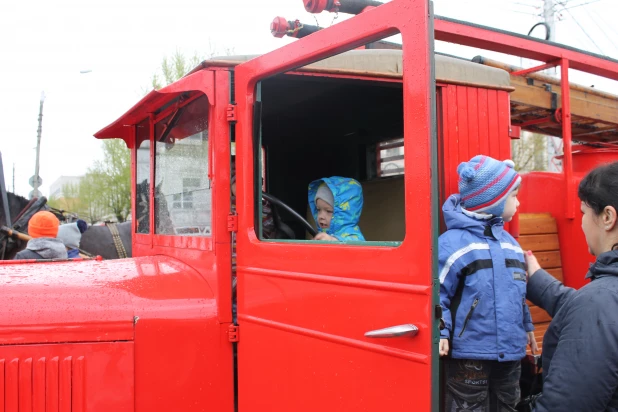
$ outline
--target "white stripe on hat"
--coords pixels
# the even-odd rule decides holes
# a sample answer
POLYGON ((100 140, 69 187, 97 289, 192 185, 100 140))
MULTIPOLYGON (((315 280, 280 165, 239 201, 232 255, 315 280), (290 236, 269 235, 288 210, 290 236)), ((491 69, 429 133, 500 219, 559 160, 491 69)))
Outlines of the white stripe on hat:
POLYGON ((489 250, 489 244, 485 243, 472 243, 463 248, 458 250, 451 255, 447 260, 439 276, 440 284, 443 283, 452 265, 460 258, 466 254, 472 251, 477 250, 489 250))

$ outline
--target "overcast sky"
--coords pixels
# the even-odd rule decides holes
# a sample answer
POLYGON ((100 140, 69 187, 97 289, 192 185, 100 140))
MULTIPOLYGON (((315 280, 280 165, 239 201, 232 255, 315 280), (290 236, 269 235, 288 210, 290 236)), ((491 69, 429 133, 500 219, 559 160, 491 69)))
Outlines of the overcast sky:
MULTIPOLYGON (((19 0, 0 4, 0 65, 3 70, 0 79, 0 142, 7 188, 13 190, 13 164, 15 168, 15 191, 26 197, 31 189, 27 181, 34 173, 37 121, 41 91, 45 92, 40 168, 43 194, 49 195, 49 185, 61 176, 82 175, 100 155, 101 142, 93 138, 93 134, 114 120, 138 101, 149 88, 150 80, 165 56, 171 56, 177 50, 187 55, 199 54, 203 55, 231 48, 237 54, 265 53, 293 40, 272 38, 269 31, 269 23, 276 15, 291 19, 299 18, 307 24, 315 24, 315 18, 304 10, 302 0, 122 0, 59 0, 52 2, 44 0, 19 0), (83 69, 91 73, 80 74, 83 69)), ((610 24, 618 13, 618 0, 567 0, 568 12, 559 6, 561 20, 556 23, 557 42, 618 58, 618 29, 610 24)), ((434 0, 436 14, 525 34, 541 17, 543 0, 434 0)), ((581 80, 618 95, 617 83, 585 78, 581 80)), ((437 50, 471 57, 478 51, 438 44, 437 50)), ((321 26, 330 26, 333 14, 324 13, 316 17, 321 26)), ((544 35, 541 28, 536 34, 544 35)))

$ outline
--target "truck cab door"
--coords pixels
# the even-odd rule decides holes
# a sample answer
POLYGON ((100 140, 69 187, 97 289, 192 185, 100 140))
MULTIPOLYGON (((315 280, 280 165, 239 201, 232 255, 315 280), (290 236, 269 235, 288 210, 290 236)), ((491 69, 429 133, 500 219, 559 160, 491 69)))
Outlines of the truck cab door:
POLYGON ((437 344, 439 338, 436 311, 439 282, 435 281, 437 269, 437 159, 435 147, 434 116, 433 30, 430 3, 426 0, 394 0, 235 67, 237 113, 236 150, 238 231, 237 235, 238 323, 239 327, 237 362, 239 411, 423 411, 437 410, 438 366, 437 344), (354 244, 321 244, 317 242, 261 241, 258 215, 260 207, 260 158, 254 150, 259 143, 259 81, 398 33, 403 38, 403 108, 405 160, 405 239, 396 245, 354 244))

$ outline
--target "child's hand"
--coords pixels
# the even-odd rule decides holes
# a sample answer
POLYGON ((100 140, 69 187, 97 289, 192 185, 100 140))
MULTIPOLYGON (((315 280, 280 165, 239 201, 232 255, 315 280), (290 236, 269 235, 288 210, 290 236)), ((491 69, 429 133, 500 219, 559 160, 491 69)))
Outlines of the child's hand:
POLYGON ((531 277, 537 270, 541 269, 541 267, 538 262, 532 251, 529 250, 524 254, 528 270, 528 277, 531 277))
POLYGON ((440 356, 444 356, 448 355, 449 349, 449 343, 448 339, 440 339, 439 348, 439 354, 440 356))
POLYGON ((534 332, 530 331, 532 332, 527 332, 527 338, 529 347, 530 345, 531 352, 533 355, 538 353, 539 351, 538 345, 535 338, 534 333, 534 332))
POLYGON ((322 233, 318 233, 314 238, 314 240, 333 241, 338 241, 338 239, 327 234, 328 233, 320 232, 322 233))

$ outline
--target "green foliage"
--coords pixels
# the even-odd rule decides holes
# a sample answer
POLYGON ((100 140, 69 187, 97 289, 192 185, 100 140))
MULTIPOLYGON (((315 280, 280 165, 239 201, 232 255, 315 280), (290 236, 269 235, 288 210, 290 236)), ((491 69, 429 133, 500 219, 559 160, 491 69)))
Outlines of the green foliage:
POLYGON ((164 57, 161 64, 160 71, 155 73, 151 80, 152 87, 156 90, 160 89, 178 80, 186 75, 190 71, 197 67, 203 60, 211 58, 218 54, 228 56, 234 54, 234 48, 225 48, 221 54, 209 43, 208 51, 204 54, 194 53, 193 57, 187 57, 178 50, 174 54, 171 58, 164 57))
POLYGON ((153 75, 151 83, 153 88, 157 90, 167 85, 168 85, 181 78, 198 65, 203 59, 200 55, 195 54, 190 58, 185 57, 178 49, 170 59, 166 55, 163 59, 161 64, 160 73, 156 73, 153 75))
POLYGON ((80 182, 79 193, 80 200, 82 204, 78 212, 81 217, 93 224, 101 220, 107 213, 101 197, 99 188, 102 184, 101 180, 97 174, 88 172, 80 182))
POLYGON ((53 207, 69 212, 75 213, 81 218, 93 224, 112 215, 119 222, 125 221, 131 213, 131 173, 130 150, 125 147, 124 141, 117 139, 103 141, 103 160, 95 162, 94 166, 90 168, 78 184, 67 184, 62 187, 63 197, 49 199, 48 203, 53 207))
POLYGON ((102 161, 97 161, 93 168, 89 169, 85 181, 91 186, 87 192, 94 197, 95 203, 102 205, 105 210, 115 216, 118 222, 122 222, 126 220, 130 212, 131 204, 131 172, 130 151, 126 147, 123 141, 118 139, 103 141, 103 150, 104 156, 102 161))

